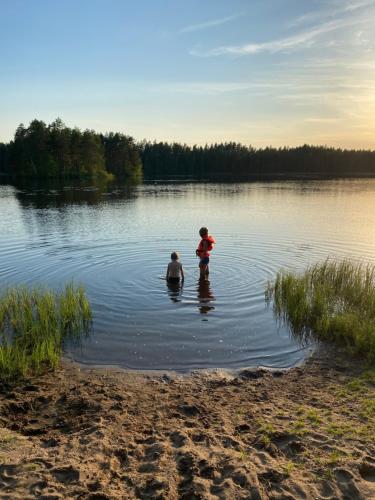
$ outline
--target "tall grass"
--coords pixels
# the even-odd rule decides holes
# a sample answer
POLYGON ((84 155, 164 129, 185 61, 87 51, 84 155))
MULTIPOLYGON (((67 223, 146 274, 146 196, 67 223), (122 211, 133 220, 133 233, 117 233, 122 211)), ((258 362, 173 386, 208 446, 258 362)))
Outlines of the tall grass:
POLYGON ((309 267, 303 273, 297 273, 285 271, 279 272, 274 283, 269 283, 266 292, 266 300, 273 300, 274 311, 277 317, 288 323, 294 333, 305 339, 311 336, 343 344, 352 351, 364 354, 371 362, 375 362, 375 266, 356 263, 346 260, 336 262, 328 260, 309 267))
POLYGON ((87 334, 91 323, 92 314, 90 305, 82 287, 75 288, 72 284, 68 284, 62 293, 58 294, 52 291, 37 289, 28 289, 23 287, 8 289, 0 299, 0 378, 4 380, 39 373, 46 369, 56 367, 61 357, 64 343, 68 338, 77 339, 83 334, 87 334))

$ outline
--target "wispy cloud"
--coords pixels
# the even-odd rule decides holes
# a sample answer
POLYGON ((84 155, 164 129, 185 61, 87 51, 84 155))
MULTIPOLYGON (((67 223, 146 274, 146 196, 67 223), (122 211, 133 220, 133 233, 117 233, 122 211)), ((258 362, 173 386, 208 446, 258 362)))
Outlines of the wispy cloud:
POLYGON ((364 0, 344 2, 340 0, 339 6, 309 12, 291 21, 288 25, 291 27, 318 21, 325 18, 331 18, 347 14, 353 14, 353 12, 372 6, 375 6, 375 0, 364 0))
POLYGON ((306 123, 311 123, 316 124, 314 123, 321 124, 332 124, 336 123, 341 120, 342 120, 342 117, 307 117, 302 120, 306 123))
POLYGON ((254 91, 260 91, 272 89, 281 87, 279 83, 265 82, 174 82, 151 87, 154 90, 159 90, 167 92, 191 94, 212 95, 253 90, 254 91))
POLYGON ((334 90, 318 92, 294 92, 291 94, 283 94, 275 96, 275 98, 281 101, 286 101, 298 106, 310 107, 315 106, 318 102, 321 106, 323 103, 328 104, 331 108, 338 107, 342 108, 344 106, 349 107, 353 104, 359 105, 362 104, 368 107, 374 105, 374 101, 373 94, 364 93, 362 94, 358 93, 358 89, 353 89, 351 92, 348 88, 349 91, 343 90, 340 91, 334 90))
POLYGON ((337 73, 338 67, 340 70, 340 74, 343 74, 342 70, 344 69, 353 74, 353 70, 358 70, 375 71, 375 61, 372 59, 355 60, 351 59, 347 57, 326 57, 310 58, 307 60, 290 62, 292 61, 278 61, 277 66, 281 68, 286 68, 289 73, 291 69, 299 68, 297 69, 324 70, 330 69, 337 73))
POLYGON ((316 41, 316 39, 325 34, 345 27, 353 25, 354 21, 350 19, 343 19, 345 20, 330 21, 295 35, 276 40, 258 43, 252 43, 236 46, 223 46, 214 48, 204 52, 200 52, 196 50, 190 51, 190 54, 203 57, 217 56, 229 54, 236 55, 244 55, 255 54, 263 52, 274 53, 291 51, 312 46, 316 41))
POLYGON ((197 31, 206 29, 221 25, 222 25, 240 17, 244 14, 242 11, 241 13, 233 14, 233 15, 222 18, 211 20, 196 24, 187 26, 183 28, 178 32, 180 33, 185 33, 197 31))
POLYGON ((364 93, 371 93, 375 96, 375 83, 371 80, 358 82, 354 81, 339 81, 329 76, 326 78, 321 78, 316 82, 312 80, 307 75, 293 73, 292 79, 280 74, 277 81, 261 80, 256 80, 245 82, 238 82, 232 81, 226 82, 210 81, 212 82, 196 81, 188 82, 156 83, 150 86, 145 87, 144 90, 155 92, 200 95, 216 95, 232 93, 246 92, 252 96, 266 95, 275 97, 278 99, 291 99, 298 100, 302 99, 327 97, 330 98, 348 93, 349 96, 356 92, 359 97, 364 93))

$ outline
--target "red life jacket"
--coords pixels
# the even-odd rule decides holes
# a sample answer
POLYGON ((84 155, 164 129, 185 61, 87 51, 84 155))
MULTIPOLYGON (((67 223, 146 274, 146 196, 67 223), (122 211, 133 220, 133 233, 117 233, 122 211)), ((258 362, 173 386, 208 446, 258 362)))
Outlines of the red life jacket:
POLYGON ((213 247, 213 246, 216 242, 213 236, 208 235, 204 237, 203 237, 199 243, 196 254, 201 258, 207 257, 211 254, 208 252, 212 251, 213 247), (206 246, 206 250, 204 250, 204 242, 207 242, 206 246))

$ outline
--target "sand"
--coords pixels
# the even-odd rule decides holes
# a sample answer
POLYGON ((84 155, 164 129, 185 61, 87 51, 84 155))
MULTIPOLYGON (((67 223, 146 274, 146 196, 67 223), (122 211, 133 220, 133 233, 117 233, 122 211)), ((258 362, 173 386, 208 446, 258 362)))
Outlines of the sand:
POLYGON ((98 369, 86 369, 67 363, 55 372, 13 387, 3 387, 0 396, 0 494, 2 499, 135 499, 346 499, 375 498, 375 371, 365 372, 361 360, 349 361, 346 357, 334 358, 332 353, 325 356, 313 357, 304 366, 286 371, 246 370, 236 374, 222 372, 194 373, 184 377, 174 374, 147 374, 98 369))

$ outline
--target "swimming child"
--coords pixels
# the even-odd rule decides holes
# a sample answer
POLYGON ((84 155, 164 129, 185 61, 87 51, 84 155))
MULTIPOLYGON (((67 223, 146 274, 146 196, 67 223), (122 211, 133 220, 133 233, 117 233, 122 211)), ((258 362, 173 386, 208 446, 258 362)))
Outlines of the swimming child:
POLYGON ((179 283, 181 278, 181 281, 184 281, 184 273, 182 264, 177 260, 179 260, 179 256, 177 252, 172 252, 171 255, 171 262, 168 264, 166 276, 166 280, 170 283, 179 283))
POLYGON ((214 238, 208 234, 208 230, 206 227, 202 227, 199 231, 199 233, 202 239, 201 240, 196 251, 196 255, 200 258, 199 269, 200 267, 200 277, 205 278, 209 273, 209 268, 208 268, 210 252, 213 248, 213 245, 216 243, 214 238))

